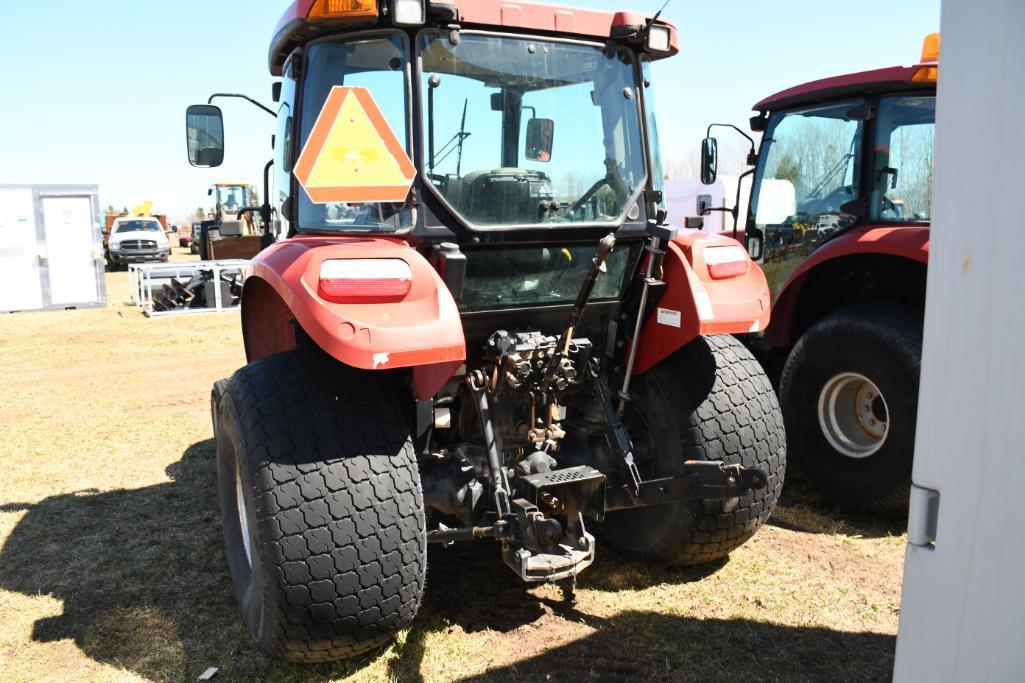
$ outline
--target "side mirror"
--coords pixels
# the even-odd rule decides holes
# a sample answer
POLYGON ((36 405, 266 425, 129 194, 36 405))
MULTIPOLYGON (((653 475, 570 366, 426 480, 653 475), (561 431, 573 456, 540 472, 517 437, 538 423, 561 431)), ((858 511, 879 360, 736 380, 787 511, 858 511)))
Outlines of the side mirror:
POLYGON ((709 137, 703 140, 701 151, 701 182, 706 185, 710 185, 716 182, 717 176, 717 139, 709 137))
POLYGON ((551 162, 553 148, 555 121, 548 119, 531 118, 528 122, 527 127, 525 157, 533 161, 551 162))
POLYGON ((764 255, 764 238, 763 233, 759 228, 753 227, 747 229, 745 235, 745 247, 752 260, 756 262, 760 262, 764 255))
POLYGON ((220 166, 223 162, 224 154, 224 133, 222 112, 218 107, 211 105, 192 105, 187 110, 186 119, 188 152, 190 164, 195 167, 204 168, 211 168, 220 166))

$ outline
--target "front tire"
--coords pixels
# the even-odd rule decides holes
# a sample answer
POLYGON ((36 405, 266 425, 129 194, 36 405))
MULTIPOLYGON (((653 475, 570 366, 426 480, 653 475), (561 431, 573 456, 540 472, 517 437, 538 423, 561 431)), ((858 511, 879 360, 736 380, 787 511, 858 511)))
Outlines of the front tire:
POLYGON ((823 494, 851 508, 896 517, 907 513, 916 427, 922 340, 922 322, 910 309, 881 305, 845 308, 819 321, 800 337, 787 360, 779 386, 790 450, 799 468, 823 494))
POLYGON ((268 655, 297 662, 324 662, 354 657, 388 641, 412 620, 421 602, 426 570, 425 522, 418 469, 407 425, 397 402, 382 377, 350 371, 329 358, 293 350, 264 359, 239 370, 227 384, 215 388, 215 412, 219 489, 227 558, 235 592, 254 642, 268 655))
POLYGON ((599 529, 603 538, 625 555, 641 560, 673 565, 701 564, 721 559, 749 539, 772 512, 783 483, 786 462, 785 439, 780 407, 766 374, 748 350, 733 336, 700 337, 649 371, 638 377, 631 391, 633 399, 624 418, 634 444, 638 466, 644 479, 678 475, 685 460, 718 460, 747 467, 760 467, 768 476, 767 487, 730 500, 690 501, 609 513, 599 529))

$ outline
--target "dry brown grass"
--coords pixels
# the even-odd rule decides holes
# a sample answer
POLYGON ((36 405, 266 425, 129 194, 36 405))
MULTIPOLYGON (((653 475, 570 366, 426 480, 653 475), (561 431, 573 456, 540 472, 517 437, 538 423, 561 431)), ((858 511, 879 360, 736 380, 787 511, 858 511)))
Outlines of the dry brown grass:
POLYGON ((897 623, 903 543, 899 525, 843 516, 799 486, 790 488, 771 523, 727 562, 712 568, 670 571, 627 562, 600 548, 600 561, 583 575, 573 603, 555 586, 528 588, 517 582, 490 545, 431 550, 426 602, 414 626, 392 646, 348 664, 300 668, 266 660, 251 646, 234 603, 221 547, 207 397, 211 383, 244 363, 237 314, 149 320, 127 305, 127 275, 108 275, 111 305, 103 310, 11 315, 0 318, 4 396, 0 406, 0 677, 4 680, 193 680, 208 666, 221 667, 220 680, 624 680, 880 680, 890 676, 897 623))

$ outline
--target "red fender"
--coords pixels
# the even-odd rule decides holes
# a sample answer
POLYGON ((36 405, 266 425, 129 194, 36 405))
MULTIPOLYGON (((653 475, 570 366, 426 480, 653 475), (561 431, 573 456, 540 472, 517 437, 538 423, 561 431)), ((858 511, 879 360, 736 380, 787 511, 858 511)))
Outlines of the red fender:
POLYGON ((797 303, 805 281, 812 270, 823 263, 851 255, 875 254, 895 256, 927 264, 929 251, 929 226, 920 224, 897 227, 866 226, 852 229, 840 236, 826 242, 801 263, 787 279, 774 301, 772 319, 765 331, 765 342, 771 347, 783 347, 790 343, 790 332, 797 303))
POLYGON ((716 280, 711 277, 705 259, 705 250, 726 246, 743 246, 735 240, 718 235, 692 230, 681 230, 679 236, 668 245, 663 265, 663 281, 668 285, 655 310, 643 324, 634 373, 643 373, 697 337, 705 335, 755 332, 765 328, 770 319, 770 296, 768 284, 762 271, 751 260, 745 273, 728 279, 716 280))
POLYGON ((264 342, 261 335, 285 339, 274 314, 283 304, 310 338, 324 351, 346 365, 363 370, 379 370, 412 367, 416 398, 427 399, 436 394, 465 360, 465 339, 457 305, 438 274, 422 256, 401 239, 376 237, 300 237, 277 243, 260 253, 252 262, 243 293, 243 324, 249 361, 256 360, 277 344, 264 342), (364 259, 387 258, 404 260, 413 273, 411 290, 404 298, 396 302, 338 303, 325 300, 319 293, 320 267, 326 259, 364 259), (247 319, 247 315, 268 317, 267 325, 247 319), (277 305, 263 282, 281 299, 277 305), (251 294, 256 301, 247 301, 251 294))

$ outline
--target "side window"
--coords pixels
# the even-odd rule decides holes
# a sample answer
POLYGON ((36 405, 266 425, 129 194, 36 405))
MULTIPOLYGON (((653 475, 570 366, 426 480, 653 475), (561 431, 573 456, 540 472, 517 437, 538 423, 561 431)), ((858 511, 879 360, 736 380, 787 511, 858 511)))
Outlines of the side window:
POLYGON ((291 193, 291 173, 294 162, 294 151, 293 138, 294 122, 293 111, 296 89, 296 83, 294 79, 292 61, 286 67, 282 87, 281 103, 278 113, 274 155, 274 186, 270 200, 271 205, 278 209, 278 220, 280 224, 279 235, 284 236, 288 234, 290 225, 280 209, 291 193))
POLYGON ((935 97, 903 96, 883 99, 879 104, 877 130, 874 152, 874 168, 871 206, 873 219, 898 222, 929 221, 931 213, 933 158, 935 130, 935 97))

